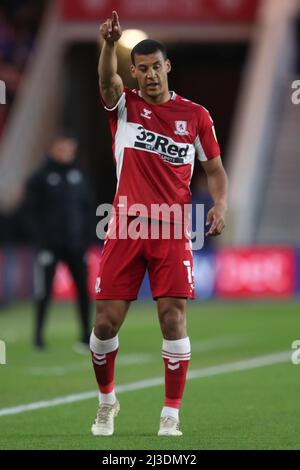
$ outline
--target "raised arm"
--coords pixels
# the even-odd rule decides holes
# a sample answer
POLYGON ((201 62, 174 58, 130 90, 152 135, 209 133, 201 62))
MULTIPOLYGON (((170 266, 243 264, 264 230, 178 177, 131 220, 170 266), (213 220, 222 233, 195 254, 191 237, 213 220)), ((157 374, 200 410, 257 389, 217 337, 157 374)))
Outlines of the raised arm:
POLYGON ((116 50, 117 42, 120 38, 122 33, 118 18, 117 11, 112 11, 112 18, 107 19, 100 27, 100 38, 104 39, 99 60, 98 68, 100 92, 103 100, 107 107, 111 108, 116 105, 124 90, 124 86, 121 78, 117 73, 117 59, 116 50))

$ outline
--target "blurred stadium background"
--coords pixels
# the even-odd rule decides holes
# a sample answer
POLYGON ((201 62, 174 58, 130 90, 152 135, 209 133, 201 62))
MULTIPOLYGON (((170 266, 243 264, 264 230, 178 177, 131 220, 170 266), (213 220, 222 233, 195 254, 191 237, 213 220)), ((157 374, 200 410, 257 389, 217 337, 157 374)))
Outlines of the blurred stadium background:
MULTIPOLYGON (((0 424, 9 430, 0 439, 4 448, 160 448, 164 445, 149 437, 157 423, 152 396, 159 398, 158 388, 121 395, 129 410, 120 418, 121 438, 100 443, 87 436, 95 408, 95 400, 81 401, 74 419, 70 405, 31 412, 6 411, 20 405, 95 389, 88 358, 77 359, 70 346, 75 337, 72 310, 75 288, 64 264, 58 266, 53 287, 53 314, 49 320, 49 342, 52 347, 44 356, 31 350, 31 303, 33 296, 34 247, 25 229, 26 209, 24 205, 26 181, 43 159, 58 126, 72 128, 79 140, 79 161, 90 178, 97 205, 112 201, 116 183, 107 120, 99 101, 97 67, 99 48, 97 42, 99 25, 116 8, 124 30, 136 29, 166 44, 173 68, 170 78, 170 88, 208 108, 213 116, 230 182, 230 199, 227 227, 223 237, 207 242, 203 250, 195 253, 195 275, 198 300, 190 305, 191 336, 195 344, 193 370, 268 355, 276 358, 265 368, 193 381, 187 393, 190 402, 184 404, 189 433, 180 444, 165 444, 185 448, 299 448, 298 434, 299 370, 288 359, 292 341, 300 338, 299 304, 300 284, 300 184, 299 133, 300 105, 291 99, 300 76, 300 2, 295 0, 171 0, 2 0, 0 4, 0 69, 1 91, 0 118, 0 339, 6 342, 8 365, 0 365, 0 424), (130 400, 143 411, 146 403, 149 410, 143 435, 133 441, 139 430, 130 413, 130 400), (16 430, 16 423, 22 423, 22 429, 16 430), (74 430, 68 420, 72 416, 74 430)), ((117 381, 122 384, 163 375, 159 361, 160 337, 146 278, 140 292, 140 298, 122 332, 124 343, 117 381), (139 353, 145 361, 136 365, 134 359, 139 353)), ((134 86, 128 72, 130 49, 139 39, 131 32, 119 47, 119 70, 129 87, 134 86)), ((211 204, 199 164, 192 180, 193 202, 211 204)), ((89 253, 89 286, 92 294, 101 246, 96 237, 89 253)))

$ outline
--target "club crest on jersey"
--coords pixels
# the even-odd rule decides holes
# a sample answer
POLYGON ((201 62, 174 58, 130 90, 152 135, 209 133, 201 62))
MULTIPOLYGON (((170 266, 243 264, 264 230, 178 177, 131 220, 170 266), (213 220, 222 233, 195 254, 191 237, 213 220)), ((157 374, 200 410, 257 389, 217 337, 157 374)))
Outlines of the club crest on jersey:
POLYGON ((145 108, 143 109, 143 113, 141 113, 141 116, 147 118, 147 119, 151 119, 150 113, 151 115, 152 113, 153 112, 145 108))
POLYGON ((175 124, 176 130, 173 132, 177 135, 187 135, 190 133, 187 130, 187 121, 175 121, 175 124))

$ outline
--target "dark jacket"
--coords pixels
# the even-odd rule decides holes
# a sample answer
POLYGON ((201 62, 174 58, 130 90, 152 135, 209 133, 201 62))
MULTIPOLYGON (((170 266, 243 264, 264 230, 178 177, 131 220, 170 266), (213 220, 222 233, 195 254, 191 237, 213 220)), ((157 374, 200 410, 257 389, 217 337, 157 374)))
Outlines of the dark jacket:
POLYGON ((27 230, 32 241, 40 247, 70 249, 86 249, 93 241, 95 230, 95 219, 91 193, 88 182, 80 169, 75 162, 67 165, 58 163, 48 157, 47 159, 28 181, 25 209, 27 230))

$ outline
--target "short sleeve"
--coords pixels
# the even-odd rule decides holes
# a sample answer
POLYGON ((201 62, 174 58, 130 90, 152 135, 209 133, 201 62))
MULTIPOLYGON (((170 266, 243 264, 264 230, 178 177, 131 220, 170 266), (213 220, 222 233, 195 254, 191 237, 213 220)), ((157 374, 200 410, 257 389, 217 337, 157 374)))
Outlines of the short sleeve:
POLYGON ((128 91, 129 91, 127 87, 124 87, 124 90, 118 101, 115 106, 111 108, 107 107, 100 93, 100 96, 101 102, 104 108, 111 116, 115 115, 117 116, 119 111, 120 112, 125 108, 127 99, 128 91))
POLYGON ((197 153, 198 159, 201 161, 206 161, 214 158, 220 156, 220 148, 217 139, 213 121, 208 110, 201 106, 200 106, 198 114, 198 130, 197 135, 195 141, 195 146, 197 153))
POLYGON ((108 114, 108 121, 110 126, 111 132, 113 138, 114 140, 117 130, 117 128, 118 122, 124 120, 126 117, 126 109, 128 90, 127 88, 124 88, 124 92, 123 92, 115 106, 111 108, 107 107, 100 94, 102 104, 105 110, 108 114))
POLYGON ((120 106, 124 103, 125 103, 126 97, 126 95, 125 90, 120 97, 118 101, 114 107, 110 108, 106 106, 101 96, 101 101, 105 110, 109 112, 112 112, 117 111, 120 106))

